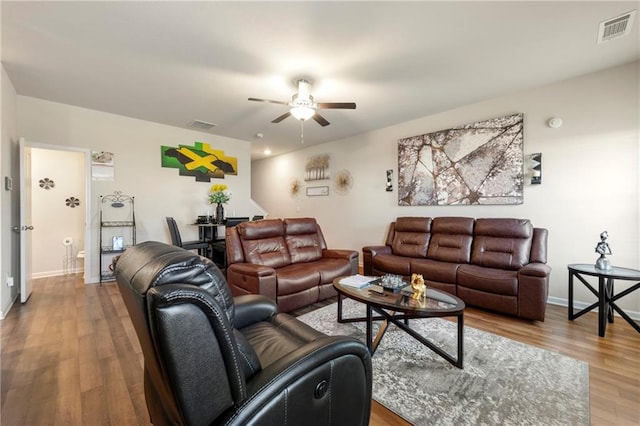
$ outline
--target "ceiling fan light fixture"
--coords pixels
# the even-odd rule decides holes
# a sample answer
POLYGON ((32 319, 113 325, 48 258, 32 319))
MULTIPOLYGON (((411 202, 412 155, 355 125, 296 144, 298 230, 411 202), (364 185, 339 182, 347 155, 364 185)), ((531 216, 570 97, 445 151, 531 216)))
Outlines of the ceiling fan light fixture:
POLYGON ((315 114, 315 110, 312 108, 305 106, 297 106, 292 108, 291 108, 290 112, 292 116, 299 120, 304 121, 310 119, 315 114))

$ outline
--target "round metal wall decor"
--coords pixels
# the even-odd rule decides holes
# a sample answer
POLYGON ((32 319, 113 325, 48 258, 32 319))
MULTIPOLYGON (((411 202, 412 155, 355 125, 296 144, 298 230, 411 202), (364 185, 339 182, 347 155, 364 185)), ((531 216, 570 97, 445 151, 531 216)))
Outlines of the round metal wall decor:
POLYGON ((297 179, 293 179, 290 184, 290 190, 291 196, 296 196, 299 194, 301 187, 301 182, 297 179))
POLYGON ((54 181, 50 179, 45 177, 45 178, 39 180, 39 186, 44 189, 47 190, 48 190, 54 187, 55 185, 54 181))
POLYGON ((351 174, 348 170, 344 169, 336 173, 334 180, 335 186, 335 191, 340 194, 347 194, 351 190, 353 183, 353 179, 351 174))

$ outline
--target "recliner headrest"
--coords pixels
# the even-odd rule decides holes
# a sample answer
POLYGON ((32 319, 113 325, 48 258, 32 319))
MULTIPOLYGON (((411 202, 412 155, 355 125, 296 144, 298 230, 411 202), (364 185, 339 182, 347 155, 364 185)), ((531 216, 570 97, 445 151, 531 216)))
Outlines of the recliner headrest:
POLYGON ((431 227, 432 219, 428 217, 397 217, 395 224, 395 231, 400 232, 418 232, 427 233, 431 231, 431 227))
POLYGON ((531 238, 533 234, 533 227, 531 223, 528 219, 515 219, 507 218, 503 219, 499 218, 482 218, 476 220, 474 234, 480 236, 484 236, 510 238, 531 238))
POLYGON ((287 235, 294 235, 313 234, 317 233, 317 223, 315 219, 311 218, 288 218, 284 220, 286 232, 287 235))
POLYGON ((136 245, 128 249, 118 258, 115 269, 118 281, 128 283, 132 290, 144 298, 149 288, 170 284, 187 284, 197 286, 211 294, 226 311, 228 320, 233 324, 234 310, 233 300, 228 286, 224 277, 218 268, 208 259, 176 246, 154 241, 148 241, 136 245))
POLYGON ((244 222, 237 225, 236 228, 238 233, 243 240, 254 240, 275 237, 284 235, 284 222, 280 219, 266 219, 254 222, 244 222))

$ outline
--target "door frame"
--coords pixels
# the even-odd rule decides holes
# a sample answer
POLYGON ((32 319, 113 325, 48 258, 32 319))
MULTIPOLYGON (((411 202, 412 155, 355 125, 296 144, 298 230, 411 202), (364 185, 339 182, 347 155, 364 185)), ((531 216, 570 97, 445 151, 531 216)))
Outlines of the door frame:
MULTIPOLYGON (((19 138, 24 140, 24 145, 20 147, 21 151, 26 147, 59 151, 64 151, 79 152, 84 154, 84 169, 85 187, 84 196, 86 201, 84 203, 84 249, 85 253, 84 264, 84 283, 87 284, 91 282, 91 273, 95 261, 94 250, 92 250, 93 244, 93 240, 91 232, 92 203, 91 188, 91 150, 87 148, 82 148, 70 146, 49 144, 32 141, 25 138, 19 138)), ((22 248, 20 250, 20 262, 22 266, 23 261, 22 257, 24 252, 22 248)), ((26 183, 22 180, 19 184, 23 185, 26 183)), ((21 200, 20 209, 22 210, 23 204, 21 200)), ((21 276, 21 281, 26 278, 21 276)), ((23 214, 21 210, 20 214, 21 218, 23 214)), ((21 223, 20 226, 26 225, 21 223)))

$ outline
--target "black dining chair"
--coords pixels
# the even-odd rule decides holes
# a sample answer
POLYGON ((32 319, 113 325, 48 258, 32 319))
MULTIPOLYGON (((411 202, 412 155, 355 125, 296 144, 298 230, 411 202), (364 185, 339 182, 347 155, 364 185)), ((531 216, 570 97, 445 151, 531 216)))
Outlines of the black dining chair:
POLYGON ((167 224, 170 232, 171 241, 174 246, 180 247, 187 250, 197 250, 199 255, 208 256, 210 245, 210 241, 202 240, 182 241, 178 227, 176 222, 174 218, 170 217, 166 217, 167 224))

